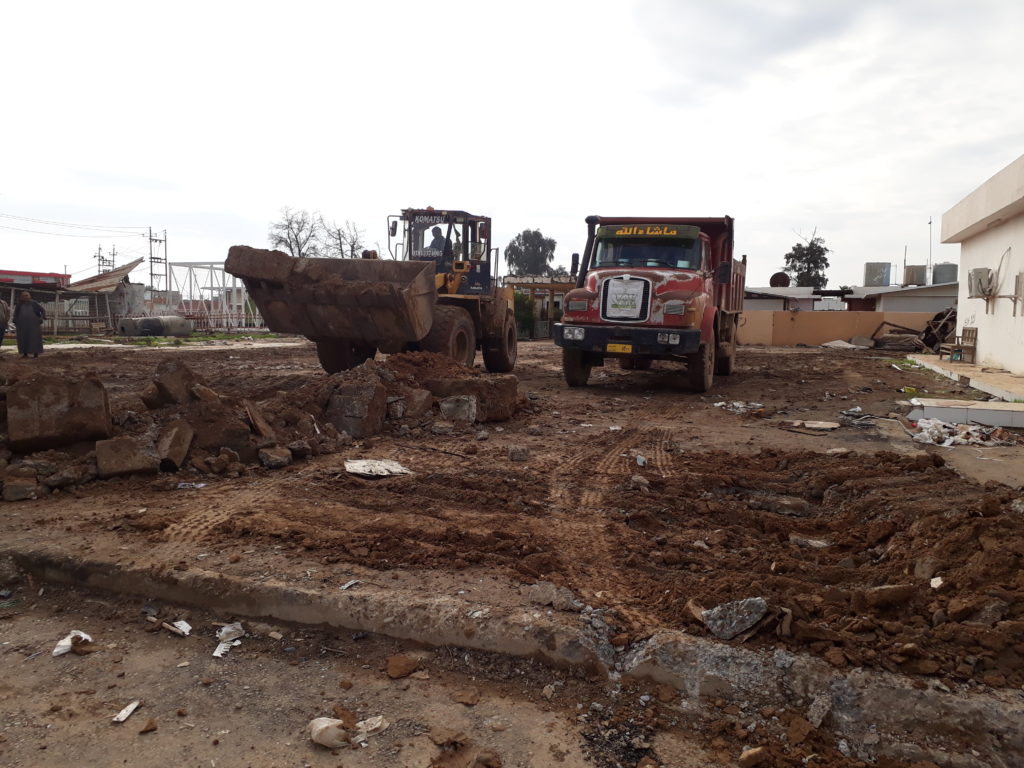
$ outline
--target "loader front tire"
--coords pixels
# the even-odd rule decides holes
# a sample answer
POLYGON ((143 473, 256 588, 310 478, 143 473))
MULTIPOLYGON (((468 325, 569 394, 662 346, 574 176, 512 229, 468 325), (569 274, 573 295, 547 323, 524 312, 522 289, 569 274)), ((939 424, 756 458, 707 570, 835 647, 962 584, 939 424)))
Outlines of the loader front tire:
POLYGON ((356 342, 349 339, 332 338, 316 340, 318 358, 324 370, 329 374, 335 373, 353 368, 374 357, 376 348, 363 342, 356 342))
POLYGON ((464 308, 447 305, 437 305, 434 311, 433 323, 427 335, 419 342, 420 350, 442 354, 468 367, 473 367, 476 350, 476 337, 472 318, 464 308))
POLYGON ((498 338, 486 340, 483 345, 483 357, 485 366, 488 372, 497 373, 505 373, 510 372, 514 369, 517 358, 517 342, 518 334, 513 312, 507 312, 501 332, 498 338))

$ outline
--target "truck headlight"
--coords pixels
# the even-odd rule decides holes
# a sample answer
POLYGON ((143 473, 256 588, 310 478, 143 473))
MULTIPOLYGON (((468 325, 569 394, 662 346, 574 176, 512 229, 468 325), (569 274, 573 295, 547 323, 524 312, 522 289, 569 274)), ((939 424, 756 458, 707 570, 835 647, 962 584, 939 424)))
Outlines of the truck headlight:
POLYGON ((657 340, 659 344, 674 345, 678 345, 680 342, 680 333, 657 333, 657 340))
POLYGON ((578 341, 583 340, 585 331, 583 327, 577 327, 567 326, 563 328, 563 337, 568 340, 574 340, 578 341))

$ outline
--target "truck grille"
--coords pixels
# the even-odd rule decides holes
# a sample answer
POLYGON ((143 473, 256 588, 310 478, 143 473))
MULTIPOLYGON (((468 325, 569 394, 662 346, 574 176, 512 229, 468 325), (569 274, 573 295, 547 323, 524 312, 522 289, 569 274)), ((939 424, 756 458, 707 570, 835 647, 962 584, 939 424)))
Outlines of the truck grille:
POLYGON ((601 299, 601 318, 610 321, 640 322, 648 319, 651 291, 651 283, 648 279, 629 276, 629 279, 617 277, 607 279, 602 286, 601 299))

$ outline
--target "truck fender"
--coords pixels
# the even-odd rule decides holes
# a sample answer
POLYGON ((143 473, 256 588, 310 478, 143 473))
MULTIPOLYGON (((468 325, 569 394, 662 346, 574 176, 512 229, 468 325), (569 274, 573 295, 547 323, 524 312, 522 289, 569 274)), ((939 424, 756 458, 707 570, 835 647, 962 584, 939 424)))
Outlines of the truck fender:
POLYGON ((717 308, 713 306, 709 306, 705 308, 701 326, 701 341, 707 343, 716 343, 717 308))

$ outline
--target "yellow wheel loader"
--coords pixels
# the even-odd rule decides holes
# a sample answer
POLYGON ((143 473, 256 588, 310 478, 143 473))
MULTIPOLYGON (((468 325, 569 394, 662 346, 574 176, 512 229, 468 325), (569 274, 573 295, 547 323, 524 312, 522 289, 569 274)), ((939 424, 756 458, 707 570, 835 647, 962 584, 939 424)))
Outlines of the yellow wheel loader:
POLYGON ((485 368, 491 372, 510 372, 516 363, 517 345, 513 289, 497 287, 491 243, 491 219, 460 210, 404 209, 399 216, 389 216, 388 243, 392 259, 379 259, 374 251, 364 251, 362 259, 294 258, 282 252, 232 246, 224 270, 242 279, 270 331, 299 334, 315 341, 321 365, 329 374, 351 368, 372 357, 377 350, 388 353, 419 349, 443 354, 472 367, 478 347, 482 350, 485 368))

